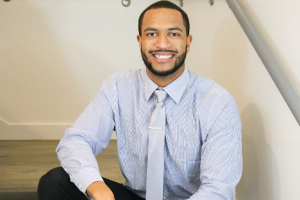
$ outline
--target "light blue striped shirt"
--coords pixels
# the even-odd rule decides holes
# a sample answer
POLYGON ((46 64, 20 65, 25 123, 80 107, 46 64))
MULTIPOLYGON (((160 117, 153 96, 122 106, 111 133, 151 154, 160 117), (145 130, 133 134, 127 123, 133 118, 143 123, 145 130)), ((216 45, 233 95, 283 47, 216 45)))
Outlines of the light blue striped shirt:
MULTIPOLYGON (((164 189, 164 199, 177 200, 187 199, 194 200, 233 200, 235 196, 235 188, 241 176, 242 172, 241 123, 238 109, 233 97, 228 92, 213 81, 185 69, 182 75, 164 88, 168 95, 164 102, 166 110, 164 189)), ((95 155, 99 154, 109 143, 113 130, 116 130, 120 168, 126 180, 124 185, 139 195, 145 198, 146 186, 146 178, 148 146, 148 134, 151 114, 156 104, 156 98, 153 93, 158 87, 147 75, 145 69, 138 69, 113 75, 104 81, 95 98, 77 120, 71 128, 67 129, 57 148, 57 154, 62 166, 70 176, 72 182, 84 193, 89 185, 94 182, 103 180, 100 174, 95 155)))

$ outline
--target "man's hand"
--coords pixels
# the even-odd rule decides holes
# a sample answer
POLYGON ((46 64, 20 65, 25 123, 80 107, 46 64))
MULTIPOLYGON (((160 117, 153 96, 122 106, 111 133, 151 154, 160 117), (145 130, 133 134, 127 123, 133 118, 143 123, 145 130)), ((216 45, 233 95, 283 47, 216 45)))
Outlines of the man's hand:
POLYGON ((98 181, 93 183, 87 187, 87 194, 94 200, 115 200, 114 196, 112 192, 108 186, 103 182, 102 181, 98 181))

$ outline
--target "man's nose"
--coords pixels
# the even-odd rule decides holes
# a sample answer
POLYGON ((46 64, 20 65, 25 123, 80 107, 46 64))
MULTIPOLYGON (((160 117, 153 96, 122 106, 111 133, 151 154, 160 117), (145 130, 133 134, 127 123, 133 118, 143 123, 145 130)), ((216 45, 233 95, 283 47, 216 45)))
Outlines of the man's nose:
POLYGON ((171 44, 168 37, 167 36, 167 35, 162 34, 158 36, 157 39, 156 43, 155 44, 156 47, 162 49, 167 49, 171 47, 171 44))

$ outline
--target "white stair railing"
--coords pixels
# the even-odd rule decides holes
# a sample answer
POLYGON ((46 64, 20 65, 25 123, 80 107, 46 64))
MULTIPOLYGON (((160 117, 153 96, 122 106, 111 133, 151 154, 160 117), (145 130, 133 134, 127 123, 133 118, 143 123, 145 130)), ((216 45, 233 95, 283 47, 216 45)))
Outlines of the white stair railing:
POLYGON ((287 104, 297 121, 300 126, 300 98, 296 90, 291 83, 288 78, 283 69, 284 69, 279 61, 277 60, 275 55, 269 47, 266 41, 253 22, 249 14, 243 5, 239 0, 226 0, 226 1, 240 24, 248 38, 252 44, 258 55, 262 61, 270 75, 280 92, 287 104))

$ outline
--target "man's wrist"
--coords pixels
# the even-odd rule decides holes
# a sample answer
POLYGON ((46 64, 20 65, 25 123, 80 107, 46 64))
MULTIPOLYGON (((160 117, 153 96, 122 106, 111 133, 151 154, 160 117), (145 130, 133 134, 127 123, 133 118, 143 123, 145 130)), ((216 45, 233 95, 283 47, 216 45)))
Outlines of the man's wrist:
POLYGON ((102 181, 97 181, 95 182, 94 182, 88 186, 86 190, 86 194, 90 197, 94 199, 96 192, 98 192, 101 187, 103 187, 102 183, 103 184, 106 184, 102 181))
POLYGON ((87 187, 86 194, 91 198, 95 200, 101 199, 114 200, 114 196, 112 192, 108 186, 102 181, 96 181, 87 187))

